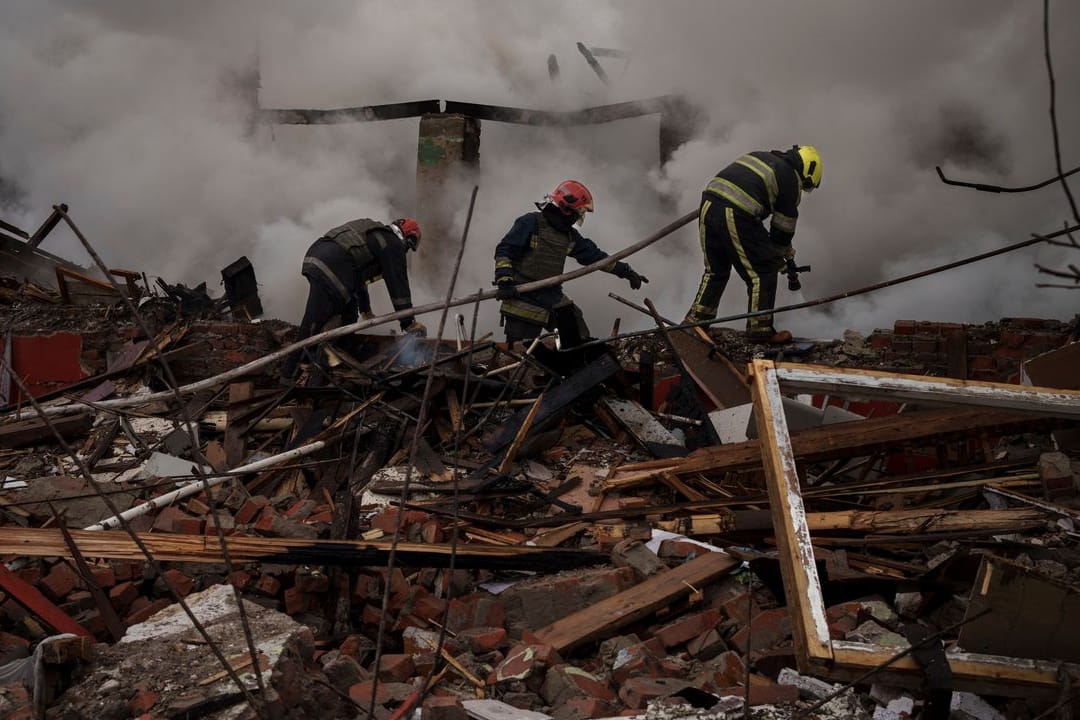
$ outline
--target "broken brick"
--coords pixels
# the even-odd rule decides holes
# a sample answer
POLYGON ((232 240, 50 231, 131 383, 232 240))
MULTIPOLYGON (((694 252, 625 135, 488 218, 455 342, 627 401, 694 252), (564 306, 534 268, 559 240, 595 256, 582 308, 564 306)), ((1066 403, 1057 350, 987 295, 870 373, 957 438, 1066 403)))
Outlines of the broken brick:
POLYGON ((457 642, 464 644, 473 655, 481 655, 505 647, 507 642, 507 632, 501 627, 476 627, 464 630, 458 633, 456 638, 457 642))
POLYGON ((731 641, 732 646, 743 654, 747 651, 747 637, 754 651, 770 649, 791 637, 791 620, 789 611, 785 608, 776 609, 763 611, 754 617, 750 624, 741 628, 732 636, 731 641))
POLYGON ((61 561, 55 565, 41 581, 40 585, 44 593, 53 601, 60 601, 73 590, 80 585, 81 581, 79 577, 71 567, 65 562, 61 561))
POLYGON ((163 573, 164 577, 180 596, 184 597, 191 593, 194 587, 194 581, 178 569, 171 569, 163 573))
POLYGON ((420 720, 467 720, 468 715, 459 698, 444 696, 432 696, 425 699, 421 708, 420 720))
POLYGON ((404 682, 410 678, 414 672, 414 666, 411 655, 405 654, 385 654, 380 657, 378 672, 378 678, 383 681, 392 682, 404 682))
POLYGON ((234 517, 238 524, 246 525, 254 522, 261 512, 270 505, 270 500, 262 495, 249 497, 236 513, 234 517))
POLYGON ((644 709, 650 701, 669 696, 690 686, 689 681, 672 678, 656 678, 639 676, 629 679, 620 685, 618 696, 629 709, 644 709))
POLYGON ((154 691, 140 683, 136 688, 135 693, 128 702, 128 706, 133 715, 138 716, 149 712, 161 697, 160 693, 154 691))
POLYGON ((561 658, 551 645, 543 644, 529 644, 515 646, 502 662, 497 665, 493 673, 495 683, 511 680, 524 680, 542 672, 546 668, 562 662, 561 658))
POLYGON ((676 620, 661 627, 653 633, 667 649, 686 642, 714 628, 719 621, 720 617, 719 611, 715 609, 710 609, 702 612, 685 615, 676 620))
POLYGON ((609 685, 598 677, 578 667, 567 664, 558 664, 548 669, 540 690, 541 695, 549 705, 559 706, 574 697, 596 698, 609 701, 614 700, 615 696, 609 685))

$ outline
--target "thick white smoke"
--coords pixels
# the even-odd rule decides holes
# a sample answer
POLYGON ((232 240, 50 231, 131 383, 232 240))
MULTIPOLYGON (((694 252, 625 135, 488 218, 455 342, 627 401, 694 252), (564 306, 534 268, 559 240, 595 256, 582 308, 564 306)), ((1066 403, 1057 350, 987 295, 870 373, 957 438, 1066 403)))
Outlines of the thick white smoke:
MULTIPOLYGON (((482 123, 480 193, 458 295, 491 285, 493 247, 515 218, 562 178, 574 177, 588 183, 598 202, 583 231, 610 252, 635 241, 696 206, 700 190, 715 171, 746 150, 814 143, 824 154, 824 187, 804 201, 796 241, 800 262, 814 265, 803 292, 816 298, 1056 229, 1070 215, 1060 187, 1025 195, 991 195, 942 186, 932 169, 997 184, 1025 184, 1049 177, 1053 167, 1039 5, 980 0, 886 5, 845 1, 728 3, 707 0, 562 2, 385 0, 302 3, 263 1, 8 0, 0 15, 0 217, 32 228, 62 200, 111 266, 140 269, 171 282, 218 284, 220 268, 245 253, 254 263, 269 314, 296 321, 307 289, 297 270, 304 250, 324 230, 352 216, 394 217, 415 211, 416 120, 314 127, 251 128, 250 113, 256 90, 263 107, 334 107, 436 98, 565 110, 679 92, 706 110, 707 124, 665 167, 658 167, 656 117, 564 130, 482 123), (576 50, 576 42, 628 51, 627 59, 601 58, 611 82, 602 85, 576 50), (546 60, 554 52, 560 63, 559 81, 549 81, 546 60)), ((1077 260, 1075 251, 1043 247, 780 321, 803 334, 838 336, 845 327, 866 331, 902 318, 979 322, 1007 315, 1071 317, 1076 297, 1066 290, 1037 290, 1033 261, 1054 266, 1077 260)), ((682 317, 702 272, 696 233, 689 228, 630 260, 652 282, 639 294, 609 275, 572 283, 566 291, 583 306, 595 334, 605 334, 617 315, 629 329, 649 322, 605 295, 650 296, 668 317, 682 317)), ((1080 52, 1068 34, 1080 17, 1077 5, 1054 0, 1052 27, 1065 167, 1080 162, 1077 79, 1080 52)), ((46 241, 46 249, 85 262, 73 238, 61 231, 46 241)), ((720 309, 727 315, 744 309, 744 288, 734 277, 720 309)), ((443 297, 442 287, 414 287, 417 304, 443 297)), ((480 321, 481 332, 496 328, 495 306, 487 303, 480 321)), ((384 291, 373 290, 376 311, 389 309, 384 291)), ((462 221, 469 187, 449 189, 460 196, 462 221)), ((457 237, 425 240, 456 244, 457 237)))

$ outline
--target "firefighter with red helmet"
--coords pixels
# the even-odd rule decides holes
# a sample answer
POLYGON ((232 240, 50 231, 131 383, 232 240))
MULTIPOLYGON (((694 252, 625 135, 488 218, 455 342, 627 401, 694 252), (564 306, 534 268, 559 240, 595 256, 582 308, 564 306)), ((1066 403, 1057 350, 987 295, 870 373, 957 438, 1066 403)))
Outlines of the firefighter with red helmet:
MULTIPOLYGON (((566 257, 571 257, 583 265, 589 265, 609 256, 575 228, 584 222, 585 214, 594 210, 592 193, 579 181, 567 180, 560 183, 536 205, 537 210, 518 217, 510 230, 497 245, 494 253, 496 296, 502 303, 500 310, 507 341, 527 340, 539 336, 543 330, 558 327, 562 344, 569 347, 588 337, 589 333, 580 309, 556 286, 526 293, 517 292, 519 284, 550 278, 563 274, 566 257)), ((635 291, 649 280, 636 272, 626 262, 615 262, 608 272, 628 281, 635 291)))
MULTIPOLYGON (((335 327, 356 322, 359 316, 371 317, 371 305, 367 285, 380 279, 384 280, 395 312, 412 308, 412 303, 407 264, 407 251, 417 251, 422 235, 419 223, 413 218, 402 218, 386 224, 370 219, 362 218, 347 222, 330 230, 310 246, 303 260, 302 273, 309 283, 309 293, 303 318, 300 323, 298 340, 302 340, 335 327)), ((282 374, 282 380, 292 381, 296 376, 302 356, 316 357, 310 347, 293 353, 286 358, 282 374)), ((425 327, 410 315, 399 320, 403 332, 420 337, 427 335, 425 327)))

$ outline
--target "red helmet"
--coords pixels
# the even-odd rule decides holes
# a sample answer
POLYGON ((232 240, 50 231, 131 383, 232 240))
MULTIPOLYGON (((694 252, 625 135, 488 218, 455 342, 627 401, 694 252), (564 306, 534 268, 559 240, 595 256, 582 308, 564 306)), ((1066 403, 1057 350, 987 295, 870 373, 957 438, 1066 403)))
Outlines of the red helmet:
POLYGON ((581 182, 574 180, 565 180, 557 185, 555 189, 548 195, 547 199, 566 214, 576 217, 576 223, 581 224, 584 220, 585 213, 594 211, 594 207, 592 194, 581 182))
POLYGON ((408 248, 415 251, 419 245, 422 235, 420 226, 417 220, 410 218, 400 218, 391 223, 396 226, 400 231, 408 248))

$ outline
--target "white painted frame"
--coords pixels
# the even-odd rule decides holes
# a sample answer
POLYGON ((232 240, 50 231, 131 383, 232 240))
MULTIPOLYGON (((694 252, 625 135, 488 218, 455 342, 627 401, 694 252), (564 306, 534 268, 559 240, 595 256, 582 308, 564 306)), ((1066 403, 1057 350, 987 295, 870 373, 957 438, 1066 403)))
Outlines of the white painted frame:
MULTIPOLYGON (((906 401, 977 405, 1053 416, 1080 417, 1080 391, 969 381, 756 360, 751 365, 753 402, 784 586, 792 618, 794 644, 800 671, 842 680, 856 677, 892 658, 897 648, 831 639, 788 427, 782 407, 782 392, 818 392, 856 395, 906 401)), ((973 653, 948 653, 956 689, 1022 695, 1057 690, 1059 663, 973 653)), ((891 664, 876 680, 918 684, 923 673, 909 655, 891 664)), ((1080 667, 1067 665, 1070 674, 1080 678, 1080 667)))

